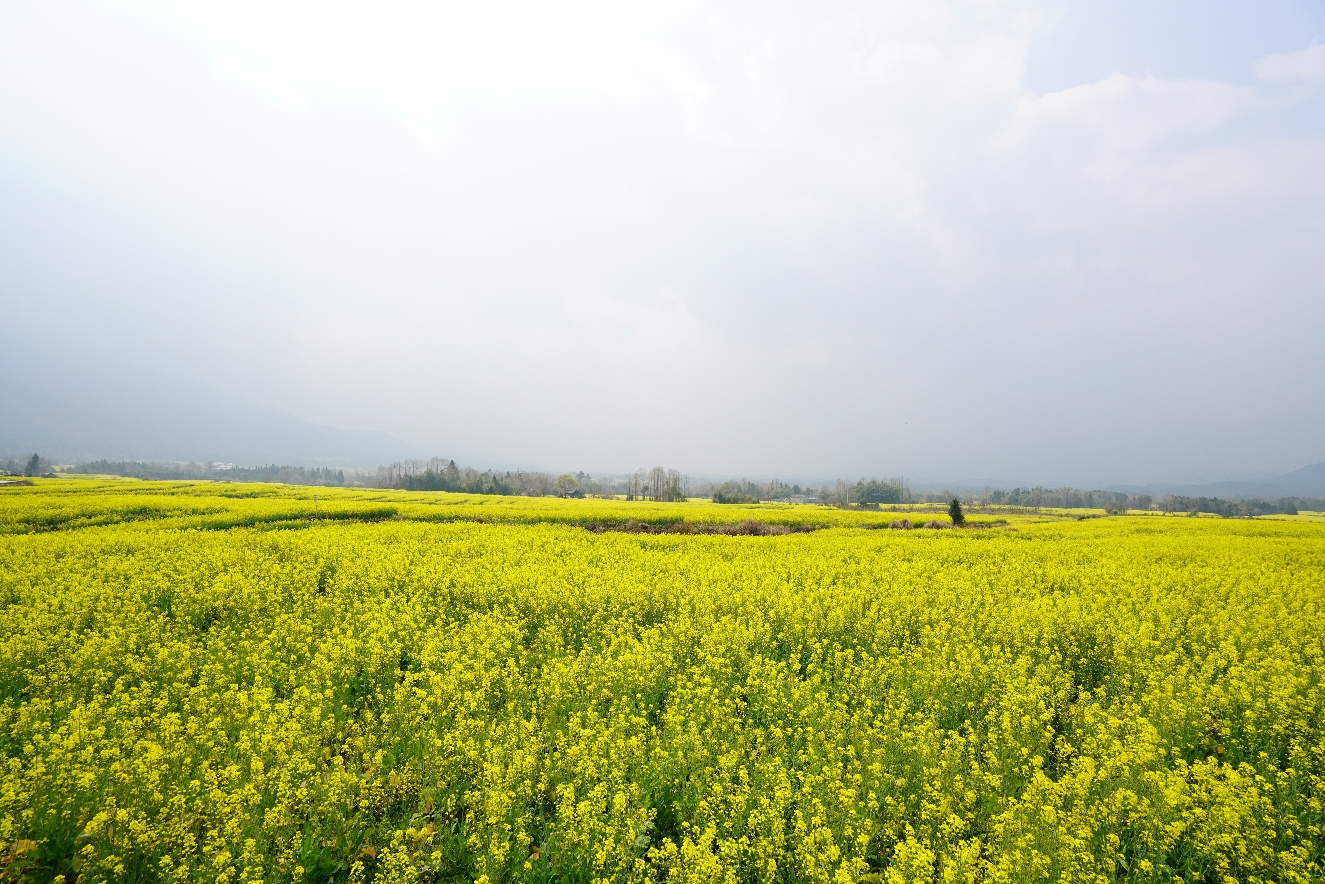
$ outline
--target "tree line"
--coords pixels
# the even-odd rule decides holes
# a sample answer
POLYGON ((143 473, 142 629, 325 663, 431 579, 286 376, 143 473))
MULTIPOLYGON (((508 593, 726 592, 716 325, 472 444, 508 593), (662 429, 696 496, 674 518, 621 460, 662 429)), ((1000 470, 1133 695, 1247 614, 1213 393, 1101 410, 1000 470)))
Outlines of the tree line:
POLYGON ((1274 514, 1297 514, 1302 510, 1317 512, 1325 510, 1325 499, 1291 497, 1270 499, 1266 498, 1228 500, 1214 497, 1196 497, 1168 495, 1159 500, 1157 508, 1166 512, 1211 513, 1232 518, 1274 514))
POLYGON ((880 504, 906 503, 915 502, 917 498, 904 478, 893 477, 885 479, 860 479, 853 484, 845 480, 837 480, 834 484, 817 487, 809 485, 789 484, 777 479, 761 482, 745 479, 698 483, 693 489, 695 496, 708 497, 718 503, 749 503, 765 501, 776 502, 815 503, 842 506, 874 506, 880 504))
MULTIPOLYGON (((693 482, 677 469, 656 467, 618 476, 593 476, 584 472, 554 474, 549 472, 480 470, 458 466, 454 460, 435 457, 428 460, 407 460, 385 465, 370 473, 343 469, 281 465, 247 467, 211 462, 170 463, 104 459, 62 469, 69 473, 115 475, 152 480, 206 480, 242 482, 272 482, 297 485, 339 487, 351 486, 500 495, 581 497, 623 497, 627 500, 674 502, 697 496, 725 504, 777 501, 864 508, 911 503, 950 503, 954 498, 968 505, 1015 506, 1033 508, 1102 509, 1109 513, 1139 510, 1214 514, 1228 518, 1325 510, 1325 499, 1294 497, 1238 499, 1173 495, 1159 496, 1068 487, 988 489, 979 492, 913 491, 904 477, 860 479, 853 483, 840 479, 819 488, 774 480, 756 482, 749 479, 693 482)), ((36 454, 0 459, 0 474, 31 476, 51 475, 54 468, 48 459, 36 454)))
POLYGON ((1030 489, 987 490, 978 496, 966 494, 966 502, 1039 508, 1091 508, 1114 512, 1130 510, 1156 510, 1166 512, 1209 513, 1227 517, 1246 517, 1275 514, 1297 514, 1300 510, 1319 511, 1325 508, 1325 500, 1299 497, 1232 499, 1213 497, 1170 495, 1159 497, 1149 495, 1097 490, 1089 491, 1067 487, 1047 489, 1038 486, 1030 489))
POLYGON ((983 495, 981 502, 990 504, 1028 507, 1083 508, 1096 508, 1111 511, 1126 509, 1148 510, 1152 506, 1153 496, 1146 494, 1130 495, 1126 493, 1096 490, 1085 491, 1069 487, 1048 489, 1038 486, 1027 489, 1018 487, 1010 490, 992 490, 983 495))
POLYGON ((435 457, 427 461, 417 460, 400 461, 378 468, 372 482, 379 487, 407 490, 443 491, 465 493, 530 496, 595 497, 623 497, 628 500, 679 501, 687 499, 691 492, 689 478, 677 470, 660 467, 638 470, 620 477, 594 477, 584 472, 555 474, 547 472, 518 470, 512 471, 482 470, 458 466, 454 460, 435 457))
POLYGON ((427 461, 417 460, 401 461, 377 468, 373 484, 379 487, 407 490, 438 491, 478 494, 541 496, 556 493, 557 476, 541 472, 479 470, 459 466, 452 460, 435 457, 427 461))
POLYGON ((211 462, 167 463, 124 460, 119 461, 99 460, 70 467, 65 472, 79 474, 115 475, 148 480, 187 480, 202 479, 241 482, 268 482, 299 485, 336 487, 349 485, 344 469, 279 465, 245 467, 211 462))

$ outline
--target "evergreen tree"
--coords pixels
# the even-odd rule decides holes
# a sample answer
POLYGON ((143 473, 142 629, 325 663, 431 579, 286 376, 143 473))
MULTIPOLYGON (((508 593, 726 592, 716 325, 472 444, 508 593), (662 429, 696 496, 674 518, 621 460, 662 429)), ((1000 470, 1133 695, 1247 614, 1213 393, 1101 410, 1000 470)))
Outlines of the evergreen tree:
POLYGON ((964 525, 964 516, 960 502, 957 498, 953 498, 949 506, 949 512, 952 523, 954 527, 958 527, 964 525))

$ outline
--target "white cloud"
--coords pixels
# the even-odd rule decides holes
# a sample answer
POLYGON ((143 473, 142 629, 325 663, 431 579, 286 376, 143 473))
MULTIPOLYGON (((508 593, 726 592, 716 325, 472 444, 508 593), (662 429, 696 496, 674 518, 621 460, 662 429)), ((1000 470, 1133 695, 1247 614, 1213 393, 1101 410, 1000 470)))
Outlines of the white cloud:
POLYGON ((292 108, 301 106, 303 102, 296 93, 275 83, 255 70, 247 58, 229 53, 217 53, 214 57, 214 68, 222 79, 241 82, 250 87, 255 87, 283 107, 292 108))
MULTIPOLYGON (((148 361, 199 377, 229 363, 224 382, 304 408, 304 416, 434 438, 460 433, 505 452, 518 449, 536 415, 538 459, 590 465, 691 451, 693 468, 773 469, 816 450, 827 468, 974 470, 979 451, 927 430, 889 442, 893 428, 977 416, 1025 460, 1149 456, 1141 442, 1040 444, 1021 415, 1052 414, 1079 428, 1106 402, 1145 423, 1236 421, 1241 409, 1165 361, 1244 352, 1229 337, 1308 339, 1322 327, 1315 260, 1304 245, 1325 217, 1325 148, 1317 105, 1301 99, 1320 78, 1321 46, 1261 59, 1252 87, 1207 78, 1116 75, 1037 95, 1024 74, 1034 47, 1053 38, 1051 7, 1029 2, 660 3, 312 4, 176 1, 163 5, 0 8, 0 177, 0 181, 54 181, 83 200, 69 218, 139 218, 106 260, 68 256, 108 254, 75 223, 53 223, 42 247, 0 253, 0 284, 35 278, 28 303, 52 303, 85 325, 84 345, 121 340, 148 361), (611 422, 635 391, 691 407, 686 423, 611 422), (169 315, 198 335, 145 334, 149 315, 169 315), (590 419, 563 422, 542 400, 568 396, 590 419), (162 257, 190 251, 196 271, 163 278, 162 257), (410 408, 446 377, 447 407, 410 408), (767 431, 754 456, 726 442, 767 431), (216 301, 240 306, 214 320, 216 301), (1109 365, 1090 368, 1097 347, 1109 365)), ((1311 402, 1323 380, 1245 360, 1234 366, 1311 402)), ((0 220, 26 232, 35 206, 11 196, 0 220)))
POLYGON ((1260 59, 1254 63, 1253 69, 1258 78, 1267 83, 1276 83, 1320 85, 1325 83, 1325 44, 1314 44, 1301 50, 1270 55, 1260 59))
POLYGON ((1004 97, 1022 92, 1022 72, 1026 41, 1021 38, 997 35, 984 35, 948 50, 930 43, 913 43, 892 39, 881 44, 872 52, 863 67, 865 73, 894 89, 919 89, 929 92, 937 88, 954 95, 968 94, 983 97, 1004 97))
POLYGON ((1176 157, 1154 160, 1136 169, 1128 193, 1137 204, 1153 207, 1183 205, 1212 207, 1255 204, 1287 207, 1315 203, 1325 197, 1325 136, 1267 140, 1259 143, 1223 145, 1188 151, 1176 157))
POLYGON ((1142 150, 1151 148, 1176 135, 1188 133, 1207 133, 1230 121, 1240 112, 1255 104, 1259 98, 1253 90, 1210 81, 1182 81, 1115 74, 1101 81, 1022 100, 1017 110, 1012 133, 1021 134, 1037 125, 1050 124, 1092 133, 1107 150, 1142 150))

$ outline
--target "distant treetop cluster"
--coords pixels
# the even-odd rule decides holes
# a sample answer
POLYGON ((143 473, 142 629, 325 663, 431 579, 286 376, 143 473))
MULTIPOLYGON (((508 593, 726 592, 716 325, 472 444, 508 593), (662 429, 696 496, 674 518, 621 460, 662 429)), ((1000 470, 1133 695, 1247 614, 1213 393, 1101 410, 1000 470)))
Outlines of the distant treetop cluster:
POLYGON ((296 485, 325 486, 343 486, 348 485, 345 470, 321 467, 285 466, 273 465, 246 467, 211 462, 205 463, 165 463, 99 460, 68 468, 66 472, 80 474, 114 475, 153 480, 181 480, 202 479, 238 482, 271 482, 296 485))
POLYGON ((53 467, 51 463, 36 452, 28 456, 13 456, 0 459, 0 475, 9 475, 31 477, 43 476, 51 473, 53 467))

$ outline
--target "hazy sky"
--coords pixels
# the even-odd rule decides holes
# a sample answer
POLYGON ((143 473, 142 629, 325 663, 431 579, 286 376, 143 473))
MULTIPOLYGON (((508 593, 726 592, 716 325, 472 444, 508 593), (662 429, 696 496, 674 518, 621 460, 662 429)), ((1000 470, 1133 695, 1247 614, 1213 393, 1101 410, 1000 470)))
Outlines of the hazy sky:
POLYGON ((455 3, 0 3, 0 346, 82 366, 114 359, 239 393, 324 424, 385 431, 436 448, 558 468, 613 470, 660 463, 698 473, 1130 480, 1291 469, 1325 456, 1325 3, 1299 2, 455 3))

